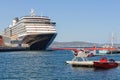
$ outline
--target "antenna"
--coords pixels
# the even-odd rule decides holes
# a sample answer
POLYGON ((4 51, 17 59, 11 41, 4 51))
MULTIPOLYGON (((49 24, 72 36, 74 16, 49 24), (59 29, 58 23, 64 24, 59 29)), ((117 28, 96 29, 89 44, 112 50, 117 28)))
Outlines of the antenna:
POLYGON ((114 34, 112 32, 111 42, 112 48, 114 46, 114 42, 115 38, 114 34))
POLYGON ((113 48, 113 43, 114 37, 112 32, 111 43, 111 44, 113 48))
POLYGON ((31 9, 31 16, 35 16, 35 12, 34 9, 31 9))

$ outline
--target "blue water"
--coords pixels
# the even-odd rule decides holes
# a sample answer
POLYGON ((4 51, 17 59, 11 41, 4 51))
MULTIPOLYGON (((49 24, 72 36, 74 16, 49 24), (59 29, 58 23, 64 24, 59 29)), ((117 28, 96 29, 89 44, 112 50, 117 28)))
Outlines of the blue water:
MULTIPOLYGON (((120 80, 120 67, 115 68, 106 70, 100 70, 102 69, 97 70, 93 68, 76 67, 72 67, 71 65, 65 63, 65 61, 70 60, 73 58, 73 55, 71 51, 63 51, 57 50, 59 51, 28 51, 10 52, 0 52, 0 80, 120 80)), ((116 60, 120 60, 120 54, 114 54, 112 55, 105 55, 109 58, 112 58, 116 60)), ((87 58, 90 60, 98 59, 101 57, 99 56, 95 56, 97 57, 87 58)))

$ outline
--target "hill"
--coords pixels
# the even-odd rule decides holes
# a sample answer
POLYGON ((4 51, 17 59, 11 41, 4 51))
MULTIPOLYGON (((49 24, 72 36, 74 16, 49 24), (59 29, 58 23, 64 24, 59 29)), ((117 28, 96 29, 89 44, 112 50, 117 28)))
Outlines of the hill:
MULTIPOLYGON (((108 43, 106 44, 94 43, 88 42, 80 41, 66 42, 55 42, 57 41, 53 42, 50 46, 51 47, 94 47, 92 46, 101 47, 107 45, 112 45, 108 43)), ((120 44, 114 44, 115 47, 120 47, 120 44)))
POLYGON ((99 47, 103 45, 96 43, 85 42, 81 41, 80 42, 76 41, 72 42, 54 42, 49 46, 52 47, 93 47, 95 45, 99 47))

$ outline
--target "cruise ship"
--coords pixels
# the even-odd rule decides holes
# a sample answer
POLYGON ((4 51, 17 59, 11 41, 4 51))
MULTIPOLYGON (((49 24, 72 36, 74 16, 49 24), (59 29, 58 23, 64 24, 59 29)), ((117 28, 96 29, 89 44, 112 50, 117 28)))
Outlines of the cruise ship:
POLYGON ((31 13, 29 16, 24 16, 21 18, 16 17, 16 18, 13 19, 12 24, 8 25, 10 26, 5 29, 4 30, 2 35, 4 36, 4 44, 5 46, 16 47, 29 47, 31 51, 32 50, 46 50, 53 41, 55 38, 57 34, 56 29, 55 30, 56 23, 51 20, 48 16, 36 16, 34 11, 32 8, 31 13))

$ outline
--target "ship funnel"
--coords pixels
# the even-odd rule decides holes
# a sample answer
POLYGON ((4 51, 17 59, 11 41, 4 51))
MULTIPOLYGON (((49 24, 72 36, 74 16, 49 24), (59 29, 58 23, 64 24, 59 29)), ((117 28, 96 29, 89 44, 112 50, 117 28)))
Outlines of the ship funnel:
POLYGON ((14 26, 19 20, 17 16, 16 18, 14 18, 12 23, 14 23, 12 25, 14 26))

